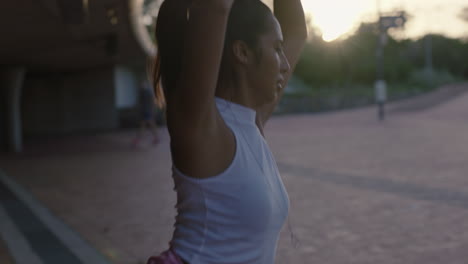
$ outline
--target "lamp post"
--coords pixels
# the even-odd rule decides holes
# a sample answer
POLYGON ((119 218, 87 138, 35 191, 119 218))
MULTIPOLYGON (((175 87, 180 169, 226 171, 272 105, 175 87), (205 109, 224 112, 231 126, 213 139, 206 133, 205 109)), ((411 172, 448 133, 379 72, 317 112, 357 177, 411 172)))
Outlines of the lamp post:
POLYGON ((386 29, 384 29, 383 21, 381 12, 380 7, 380 0, 376 0, 377 11, 378 17, 378 34, 376 54, 376 81, 374 85, 375 93, 375 99, 377 104, 378 110, 378 117, 379 121, 383 121, 385 118, 385 106, 387 90, 386 83, 384 79, 384 46, 386 39, 386 29))
POLYGON ((385 118, 385 104, 387 100, 387 85, 385 81, 384 66, 384 46, 386 45, 388 38, 387 32, 389 28, 394 28, 403 27, 406 22, 406 15, 404 11, 403 11, 396 15, 392 16, 383 16, 380 7, 380 0, 376 0, 377 11, 378 17, 378 35, 376 53, 376 80, 374 85, 375 93, 375 99, 377 104, 378 110, 378 117, 379 121, 383 121, 385 118))

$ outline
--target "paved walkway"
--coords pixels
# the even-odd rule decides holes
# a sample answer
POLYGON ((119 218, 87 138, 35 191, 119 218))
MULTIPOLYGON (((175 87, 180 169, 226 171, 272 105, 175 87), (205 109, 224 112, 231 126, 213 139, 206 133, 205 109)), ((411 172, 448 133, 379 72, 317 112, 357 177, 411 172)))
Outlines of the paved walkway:
MULTIPOLYGON (((314 115, 310 114, 274 117, 267 127, 266 136, 276 157, 291 200, 291 225, 300 241, 298 249, 292 248, 287 227, 283 231, 278 250, 277 263, 382 264, 421 263, 436 264, 457 264, 468 263, 468 143, 468 93, 460 93, 433 107, 419 101, 425 107, 408 107, 408 103, 391 104, 386 122, 378 123, 374 107, 314 115)), ((175 195, 170 174, 170 158, 167 132, 162 132, 162 142, 157 146, 142 146, 137 149, 130 148, 133 131, 125 131, 106 135, 70 137, 30 143, 26 152, 19 156, 0 156, 0 166, 6 174, 29 191, 56 216, 108 259, 113 264, 142 264, 148 256, 164 250, 171 235, 174 213, 175 195)), ((8 263, 5 246, 0 243, 0 263, 8 263)), ((456 89, 468 90, 468 84, 456 89)))

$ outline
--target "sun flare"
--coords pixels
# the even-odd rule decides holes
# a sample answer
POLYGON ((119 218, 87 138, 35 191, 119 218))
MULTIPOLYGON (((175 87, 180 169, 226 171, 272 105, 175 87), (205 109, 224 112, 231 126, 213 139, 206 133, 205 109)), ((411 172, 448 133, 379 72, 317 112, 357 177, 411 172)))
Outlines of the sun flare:
POLYGON ((353 30, 357 25, 366 13, 368 13, 374 5, 372 0, 356 0, 352 1, 340 0, 302 0, 303 7, 307 15, 310 16, 312 25, 318 28, 322 34, 323 41, 332 41, 353 30))

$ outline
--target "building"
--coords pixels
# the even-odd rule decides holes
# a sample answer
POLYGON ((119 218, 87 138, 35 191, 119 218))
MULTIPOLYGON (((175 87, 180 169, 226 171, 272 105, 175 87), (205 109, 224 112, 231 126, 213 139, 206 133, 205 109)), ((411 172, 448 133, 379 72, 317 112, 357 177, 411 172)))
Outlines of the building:
POLYGON ((162 0, 45 0, 27 1, 5 0, 0 5, 0 151, 22 152, 24 136, 50 135, 110 130, 120 127, 122 120, 138 105, 138 85, 144 74, 147 60, 155 55, 155 48, 151 38, 151 32, 157 12, 162 0))

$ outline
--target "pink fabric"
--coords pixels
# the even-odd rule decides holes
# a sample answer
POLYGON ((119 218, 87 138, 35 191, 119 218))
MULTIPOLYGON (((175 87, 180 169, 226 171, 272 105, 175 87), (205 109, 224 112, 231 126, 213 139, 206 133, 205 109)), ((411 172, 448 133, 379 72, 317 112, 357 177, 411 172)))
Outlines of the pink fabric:
POLYGON ((158 256, 156 256, 150 257, 147 263, 148 264, 184 264, 180 257, 176 255, 176 253, 171 249, 169 249, 165 251, 158 256))

